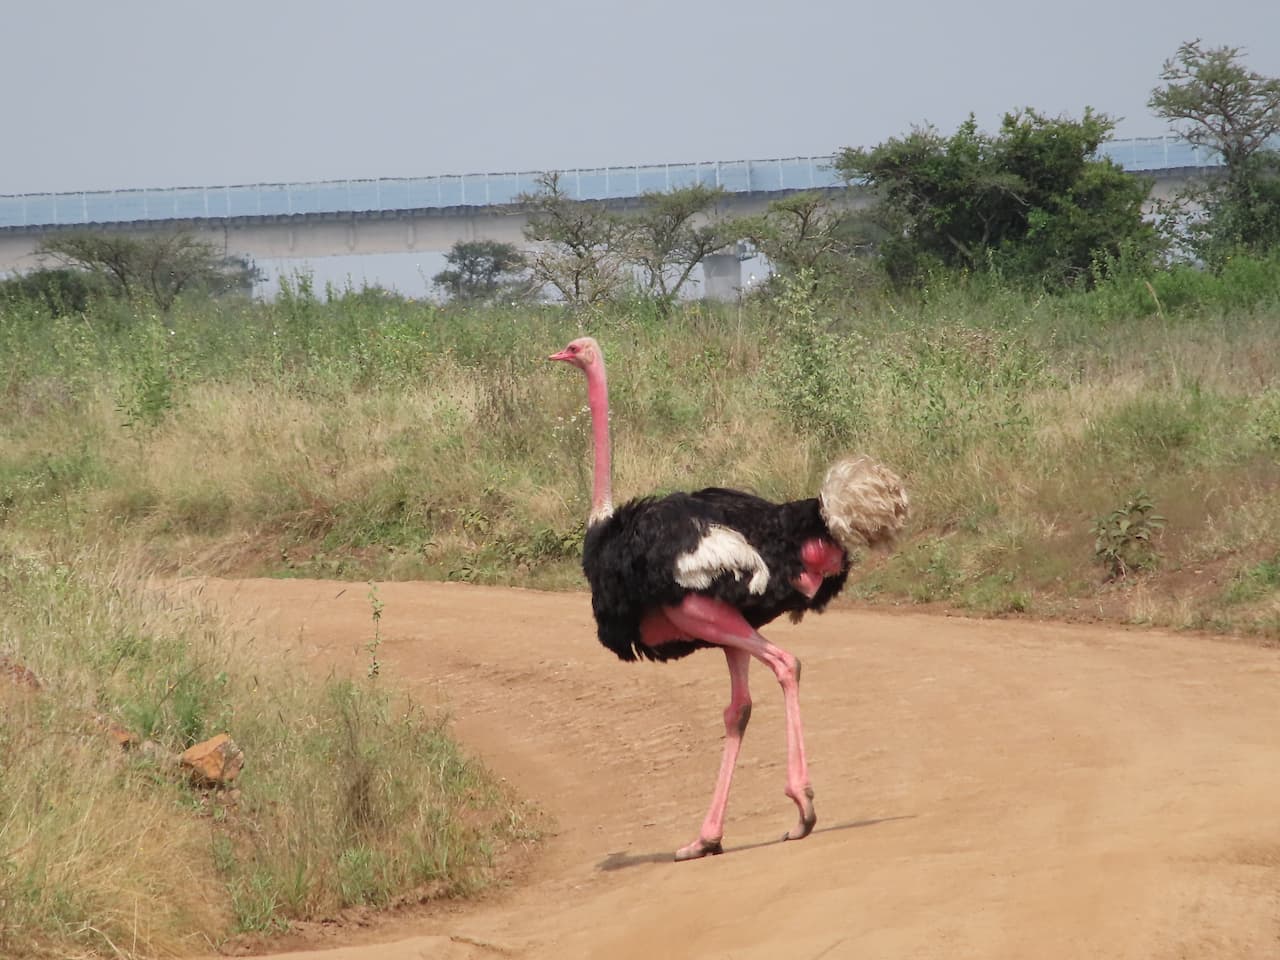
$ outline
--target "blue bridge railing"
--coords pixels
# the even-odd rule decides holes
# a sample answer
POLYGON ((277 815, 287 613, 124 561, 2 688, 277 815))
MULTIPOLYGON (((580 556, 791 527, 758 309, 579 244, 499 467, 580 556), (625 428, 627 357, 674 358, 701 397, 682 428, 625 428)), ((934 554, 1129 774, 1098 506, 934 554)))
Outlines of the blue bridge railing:
MULTIPOLYGON (((313 182, 0 195, 0 229, 13 229, 157 221, 389 213, 397 211, 502 205, 514 202, 520 194, 537 192, 540 172, 525 172, 313 182)), ((560 184, 570 198, 585 200, 619 200, 696 184, 721 187, 732 193, 770 192, 839 187, 841 183, 827 156, 780 159, 625 166, 560 171, 560 184)), ((1220 165, 1215 152, 1195 147, 1175 137, 1108 141, 1100 151, 1129 170, 1137 172, 1220 165)))

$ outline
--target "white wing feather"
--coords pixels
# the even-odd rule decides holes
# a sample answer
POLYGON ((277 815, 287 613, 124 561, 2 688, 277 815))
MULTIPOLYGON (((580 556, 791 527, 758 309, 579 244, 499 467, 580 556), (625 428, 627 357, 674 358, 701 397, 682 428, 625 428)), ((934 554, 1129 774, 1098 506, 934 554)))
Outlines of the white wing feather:
POLYGON ((739 581, 745 576, 750 577, 747 586, 751 594, 763 594, 767 588, 770 574, 764 560, 739 532, 721 525, 711 524, 695 548, 676 557, 675 581, 688 589, 706 589, 719 576, 729 572, 739 581))

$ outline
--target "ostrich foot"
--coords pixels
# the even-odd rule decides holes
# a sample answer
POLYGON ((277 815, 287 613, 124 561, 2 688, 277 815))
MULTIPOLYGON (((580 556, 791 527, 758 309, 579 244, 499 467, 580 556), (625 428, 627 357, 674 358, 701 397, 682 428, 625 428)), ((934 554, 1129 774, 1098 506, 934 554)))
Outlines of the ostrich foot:
POLYGON ((698 859, 710 855, 718 855, 723 853, 721 839, 711 840, 700 838, 694 842, 681 848, 677 851, 674 858, 676 862, 698 859))
POLYGON ((812 831, 816 823, 816 814, 813 802, 814 792, 812 786, 806 786, 799 798, 789 792, 788 793, 797 804, 800 812, 800 820, 796 827, 784 835, 784 840, 797 840, 808 836, 812 831))

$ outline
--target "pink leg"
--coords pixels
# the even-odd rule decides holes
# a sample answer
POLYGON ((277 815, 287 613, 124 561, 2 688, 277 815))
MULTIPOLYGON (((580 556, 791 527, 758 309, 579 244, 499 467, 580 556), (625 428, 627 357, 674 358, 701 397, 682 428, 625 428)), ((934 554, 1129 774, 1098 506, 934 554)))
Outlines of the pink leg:
MULTIPOLYGON (((768 666, 780 683, 784 699, 787 746, 787 794, 797 805, 800 817, 797 827, 785 835, 784 839, 799 839, 808 835, 816 822, 813 800, 813 791, 808 778, 798 697, 800 663, 794 656, 769 642, 748 624, 736 609, 713 598, 695 594, 687 597, 679 605, 665 608, 662 614, 682 635, 699 638, 732 650, 745 652, 768 666)), ((723 802, 717 811, 722 783, 718 780, 716 793, 699 841, 682 851, 689 851, 705 841, 719 839, 718 834, 707 834, 707 823, 715 827, 714 817, 718 813, 722 826, 723 802)), ((723 800, 727 802, 728 784, 722 764, 723 800)), ((741 733, 732 747, 732 758, 736 759, 741 733)), ((727 740, 724 762, 730 762, 730 744, 727 740)), ((731 659, 730 666, 732 679, 733 663, 731 659)))
POLYGON ((674 857, 678 861, 700 858, 709 854, 722 853, 721 843, 725 813, 732 780, 744 732, 750 717, 752 703, 748 687, 750 656, 746 651, 726 646, 724 650, 729 670, 731 682, 731 700, 724 712, 725 740, 721 764, 711 804, 696 841, 680 849, 674 857))

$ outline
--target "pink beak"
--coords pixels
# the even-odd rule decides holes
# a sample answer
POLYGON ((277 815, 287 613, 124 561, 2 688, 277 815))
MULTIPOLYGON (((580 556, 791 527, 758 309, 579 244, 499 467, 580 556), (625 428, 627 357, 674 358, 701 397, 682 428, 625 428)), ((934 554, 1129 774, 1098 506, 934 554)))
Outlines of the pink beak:
POLYGON ((570 360, 573 355, 566 350, 561 351, 558 353, 548 356, 548 360, 557 361, 555 360, 564 361, 570 360))

